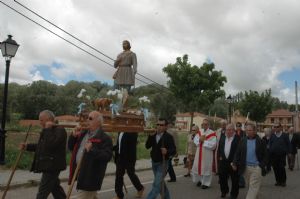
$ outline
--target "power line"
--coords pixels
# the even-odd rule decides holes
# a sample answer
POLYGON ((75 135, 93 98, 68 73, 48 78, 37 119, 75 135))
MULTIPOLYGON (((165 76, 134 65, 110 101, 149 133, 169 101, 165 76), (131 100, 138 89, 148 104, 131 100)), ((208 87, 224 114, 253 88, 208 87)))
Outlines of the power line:
MULTIPOLYGON (((111 64, 107 62, 99 57, 88 51, 84 49, 70 41, 59 35, 46 27, 35 21, 29 17, 12 7, 8 5, 1 1, 0 1, 1 3, 15 12, 27 19, 39 26, 51 33, 68 43, 77 48, 88 54, 93 57, 101 61, 114 68, 115 67, 111 64)), ((155 86, 152 84, 150 84, 136 77, 134 78, 141 82, 147 85, 155 86)), ((160 89, 162 88, 156 87, 160 89)), ((161 87, 164 88, 166 87, 161 87)), ((161 84, 160 86, 162 86, 161 84)))
POLYGON ((15 2, 21 6, 35 15, 39 17, 53 26, 57 28, 68 35, 80 42, 84 44, 92 49, 106 57, 111 60, 114 61, 114 59, 108 56, 94 47, 88 44, 77 37, 68 32, 47 19, 40 15, 36 12, 27 7, 21 3, 15 0, 13 1, 15 2))
MULTIPOLYGON (((87 43, 75 36, 70 33, 62 28, 58 26, 49 20, 45 18, 36 12, 24 5, 16 0, 13 1, 15 2, 24 8, 40 18, 47 22, 58 29, 75 39, 85 45, 97 52, 109 59, 113 61, 115 61, 114 59, 104 53, 87 43)), ((158 83, 143 75, 139 73, 136 74, 139 75, 144 78, 152 82, 153 83, 158 84, 158 85, 163 87, 165 86, 161 85, 158 83)))

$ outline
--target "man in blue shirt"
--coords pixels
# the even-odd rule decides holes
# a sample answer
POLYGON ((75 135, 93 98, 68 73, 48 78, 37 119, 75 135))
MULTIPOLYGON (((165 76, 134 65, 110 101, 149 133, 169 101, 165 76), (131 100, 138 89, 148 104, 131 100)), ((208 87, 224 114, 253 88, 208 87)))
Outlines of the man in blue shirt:
POLYGON ((249 184, 249 188, 246 199, 256 199, 260 188, 262 177, 266 174, 265 170, 266 156, 266 146, 263 140, 258 136, 256 132, 256 128, 254 124, 249 123, 246 127, 247 136, 241 139, 234 159, 231 165, 232 165, 233 170, 238 170, 239 175, 244 175, 249 184))

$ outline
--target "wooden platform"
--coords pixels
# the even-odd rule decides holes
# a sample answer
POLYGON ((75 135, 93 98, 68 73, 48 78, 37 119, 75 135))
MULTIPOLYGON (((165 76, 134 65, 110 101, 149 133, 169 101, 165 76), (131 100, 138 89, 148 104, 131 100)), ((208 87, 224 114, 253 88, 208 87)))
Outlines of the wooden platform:
MULTIPOLYGON (((114 115, 112 118, 112 115, 110 111, 102 111, 103 116, 104 120, 103 130, 106 132, 144 132, 145 128, 144 116, 142 115, 138 115, 130 113, 122 113, 119 115, 114 115)), ((85 121, 81 122, 75 121, 70 121, 66 122, 62 121, 58 121, 58 125, 60 125, 66 128, 73 128, 78 125, 81 124, 81 126, 87 126, 87 122, 85 121)), ((146 131, 148 132, 152 132, 155 130, 151 129, 147 129, 146 131)))
POLYGON ((121 113, 120 115, 116 115, 113 117, 112 118, 111 112, 102 112, 104 118, 104 122, 103 129, 105 132, 143 132, 145 124, 143 115, 138 115, 127 113, 121 113))

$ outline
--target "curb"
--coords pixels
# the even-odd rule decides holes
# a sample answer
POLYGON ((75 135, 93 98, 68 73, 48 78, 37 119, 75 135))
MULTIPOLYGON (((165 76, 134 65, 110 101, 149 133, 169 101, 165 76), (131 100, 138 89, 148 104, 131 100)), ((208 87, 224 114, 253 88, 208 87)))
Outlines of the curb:
MULTIPOLYGON (((31 187, 38 186, 40 182, 40 179, 36 180, 29 180, 26 182, 17 183, 13 184, 10 185, 9 190, 14 189, 20 188, 23 187, 31 187)), ((152 168, 150 167, 148 168, 146 168, 136 169, 136 172, 139 172, 149 170, 152 168)), ((64 177, 60 178, 60 181, 63 182, 67 182, 68 180, 68 178, 67 177, 64 177)), ((110 173, 106 173, 105 176, 110 176, 115 175, 115 172, 108 172, 110 173)), ((2 191, 6 188, 6 184, 4 185, 0 185, 0 190, 2 191)))
MULTIPOLYGON (((40 178, 39 180, 29 180, 26 182, 24 182, 13 184, 10 185, 9 190, 21 188, 23 187, 24 188, 38 186, 40 182, 40 178)), ((149 170, 153 169, 151 167, 147 167, 147 168, 136 169, 136 172, 140 172, 149 170)), ((63 182, 67 182, 68 180, 68 178, 67 177, 63 177, 59 179, 61 180, 59 181, 63 182)), ((108 172, 110 173, 106 173, 105 176, 110 176, 115 175, 115 172, 108 172)), ((1 193, 6 187, 6 185, 0 185, 0 187, 1 193)), ((177 166, 183 165, 183 163, 179 163, 177 166)))

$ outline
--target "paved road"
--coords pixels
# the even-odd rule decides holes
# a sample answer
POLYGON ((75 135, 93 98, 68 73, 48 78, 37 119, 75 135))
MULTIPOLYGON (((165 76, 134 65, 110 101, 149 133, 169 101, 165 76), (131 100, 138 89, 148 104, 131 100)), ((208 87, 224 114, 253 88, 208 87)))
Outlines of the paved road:
MULTIPOLYGON (((206 190, 201 189, 191 182, 191 178, 186 178, 182 176, 187 171, 181 167, 183 166, 179 166, 174 168, 178 177, 177 182, 167 183, 171 194, 171 199, 183 199, 204 198, 211 199, 220 198, 220 194, 219 187, 217 183, 217 177, 214 177, 212 187, 206 190)), ((274 177, 273 173, 268 174, 267 176, 263 178, 263 181, 259 196, 260 199, 268 198, 277 199, 300 199, 300 170, 296 170, 292 172, 288 171, 287 173, 288 177, 287 187, 274 187, 274 177)), ((37 187, 23 187, 15 189, 9 191, 6 198, 9 199, 15 199, 19 198, 26 199, 34 199, 37 191, 37 187)), ((113 198, 115 196, 114 189, 114 176, 110 175, 105 177, 102 189, 98 194, 98 198, 109 199, 113 198)), ((138 172, 138 174, 146 188, 146 194, 150 189, 153 178, 151 170, 144 171, 138 172)), ((134 198, 136 191, 132 186, 127 176, 125 178, 126 186, 127 184, 128 193, 125 198, 129 199, 134 198)), ((239 197, 241 199, 245 198, 246 193, 247 189, 241 189, 239 197)), ((67 184, 63 183, 65 190, 67 190, 67 184)), ((73 194, 77 193, 74 189, 73 194)), ((168 178, 166 176, 166 181, 168 178)))

